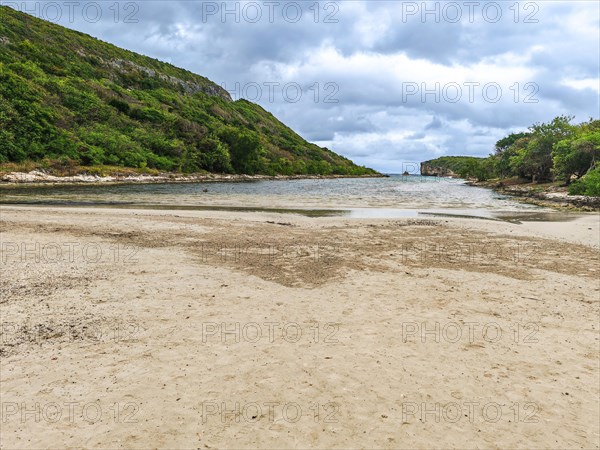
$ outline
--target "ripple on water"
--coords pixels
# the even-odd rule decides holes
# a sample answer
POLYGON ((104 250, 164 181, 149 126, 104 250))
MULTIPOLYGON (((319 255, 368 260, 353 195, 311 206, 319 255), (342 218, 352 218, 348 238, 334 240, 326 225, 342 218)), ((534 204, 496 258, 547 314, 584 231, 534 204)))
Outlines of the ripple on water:
POLYGON ((278 212, 298 212, 312 216, 341 215, 356 218, 389 217, 410 217, 424 213, 464 215, 491 218, 512 213, 536 214, 545 213, 546 220, 554 215, 552 210, 518 202, 491 190, 467 185, 462 180, 415 176, 391 176, 387 178, 294 180, 281 181, 269 180, 239 183, 188 183, 154 184, 36 186, 13 186, 0 190, 0 203, 81 206, 109 205, 119 207, 135 207, 168 209, 207 209, 266 210, 278 212))

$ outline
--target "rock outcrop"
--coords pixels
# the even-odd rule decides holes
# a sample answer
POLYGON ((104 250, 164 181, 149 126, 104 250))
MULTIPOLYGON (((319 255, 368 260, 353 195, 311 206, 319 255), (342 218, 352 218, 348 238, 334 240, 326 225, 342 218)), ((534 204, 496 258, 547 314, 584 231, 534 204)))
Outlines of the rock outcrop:
POLYGON ((503 194, 522 198, 543 206, 554 206, 558 205, 563 206, 572 206, 593 211, 600 209, 600 197, 585 196, 579 195, 568 195, 566 188, 550 189, 543 191, 538 191, 531 185, 513 185, 511 186, 496 186, 495 190, 503 194))
POLYGON ((420 166, 420 171, 421 175, 426 176, 447 177, 458 178, 458 175, 448 168, 444 167, 439 167, 429 164, 429 162, 422 162, 420 166))
POLYGON ((228 91, 207 79, 206 83, 202 84, 190 81, 186 81, 176 77, 160 73, 153 69, 142 66, 130 61, 119 59, 113 59, 109 61, 103 61, 104 63, 121 72, 125 73, 133 71, 137 71, 151 77, 156 77, 163 81, 173 85, 178 86, 187 94, 192 95, 198 92, 202 92, 208 95, 220 97, 231 103, 232 99, 228 91))

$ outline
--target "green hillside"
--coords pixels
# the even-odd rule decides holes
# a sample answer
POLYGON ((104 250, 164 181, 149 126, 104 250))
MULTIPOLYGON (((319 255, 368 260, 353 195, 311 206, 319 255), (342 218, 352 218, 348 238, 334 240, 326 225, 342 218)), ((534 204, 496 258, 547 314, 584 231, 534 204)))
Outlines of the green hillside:
POLYGON ((336 174, 359 175, 375 173, 372 169, 361 167, 325 148, 309 143, 258 105, 244 100, 233 101, 224 89, 205 78, 163 62, 122 49, 89 36, 30 16, 6 7, 0 7, 0 165, 11 163, 42 165, 65 164, 80 166, 111 166, 183 172, 213 172, 259 174, 336 174))

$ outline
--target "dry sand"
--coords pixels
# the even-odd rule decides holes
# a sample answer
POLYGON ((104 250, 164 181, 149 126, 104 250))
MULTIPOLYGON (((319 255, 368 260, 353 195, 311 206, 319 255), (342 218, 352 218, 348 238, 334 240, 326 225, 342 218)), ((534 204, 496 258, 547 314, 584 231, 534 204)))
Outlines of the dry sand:
POLYGON ((591 214, 571 222, 514 224, 480 220, 452 219, 356 220, 253 213, 2 207, 0 211, 0 307, 2 327, 0 382, 2 410, 0 447, 8 448, 600 448, 599 216, 591 214))

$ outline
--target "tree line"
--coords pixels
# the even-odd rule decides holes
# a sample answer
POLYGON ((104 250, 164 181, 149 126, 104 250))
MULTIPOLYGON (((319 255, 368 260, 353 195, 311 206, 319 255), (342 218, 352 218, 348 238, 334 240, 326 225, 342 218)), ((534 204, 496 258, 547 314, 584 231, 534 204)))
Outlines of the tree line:
POLYGON ((600 196, 600 120, 591 119, 587 122, 572 124, 573 116, 560 116, 547 123, 537 123, 529 127, 527 131, 511 134, 496 142, 494 152, 486 158, 467 158, 458 169, 458 174, 464 178, 475 178, 481 181, 492 179, 503 179, 515 177, 534 183, 556 182, 569 186, 569 193, 575 195, 600 196))

